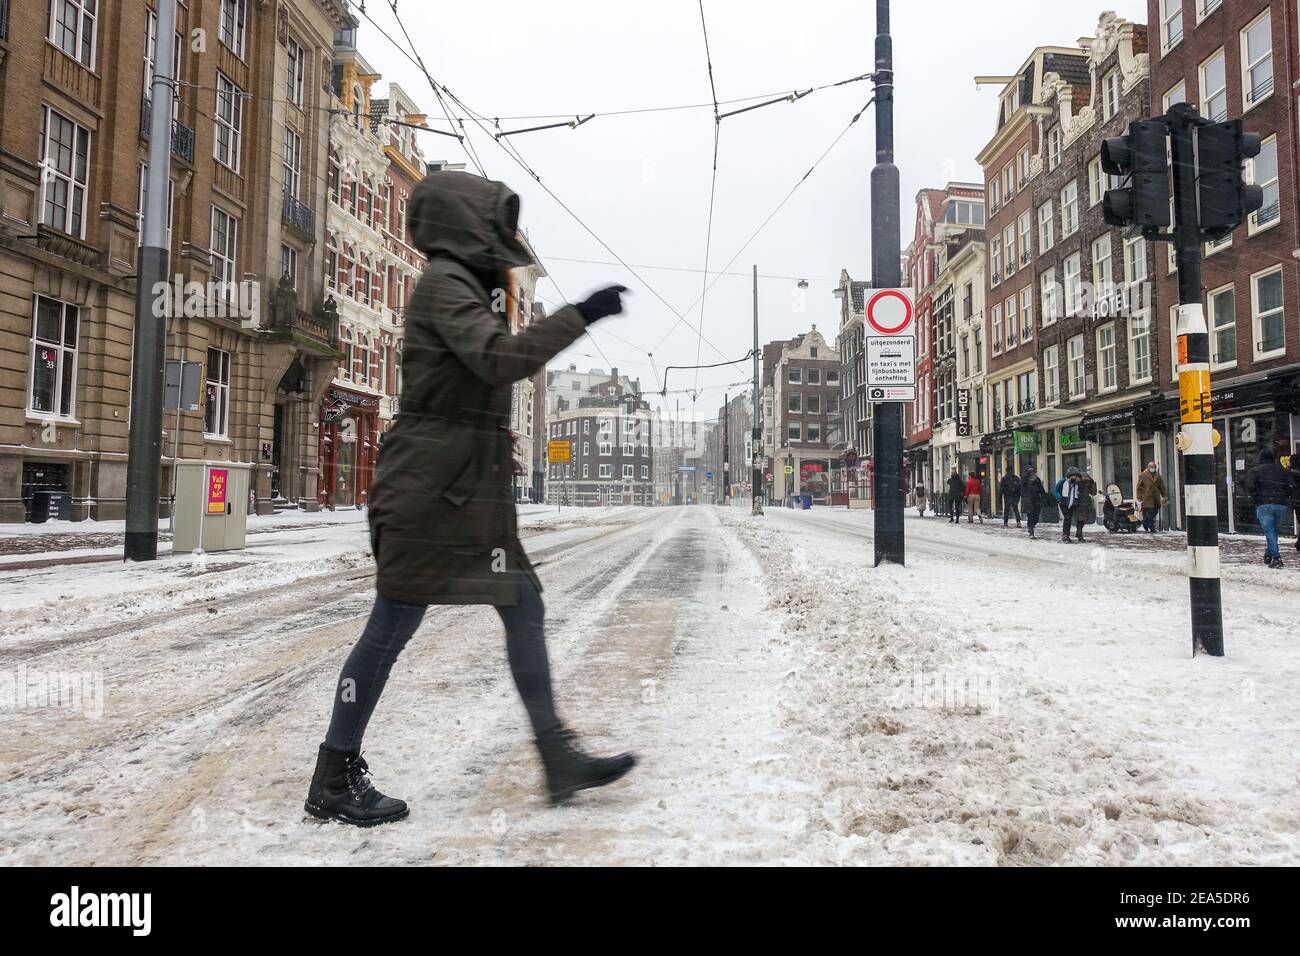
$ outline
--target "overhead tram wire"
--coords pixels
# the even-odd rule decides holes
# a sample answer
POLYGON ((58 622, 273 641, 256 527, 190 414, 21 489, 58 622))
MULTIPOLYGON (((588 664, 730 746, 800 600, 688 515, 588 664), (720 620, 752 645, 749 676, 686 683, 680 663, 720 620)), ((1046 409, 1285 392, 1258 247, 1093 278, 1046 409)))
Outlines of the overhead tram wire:
MULTIPOLYGON (((716 189, 721 120, 717 99, 717 94, 703 4, 703 0, 698 1, 706 58, 706 62, 714 110, 714 130, 712 168, 705 243, 703 288, 700 298, 700 315, 697 330, 696 372, 694 387, 698 389, 700 353, 703 341, 709 258, 716 189)), ((668 370, 665 368, 665 384, 668 370)))
MULTIPOLYGON (((705 291, 712 288, 722 276, 727 275, 726 271, 763 230, 848 132, 874 100, 873 96, 852 118, 846 126, 795 184, 786 195, 768 215, 739 249, 707 285, 705 291)), ((680 322, 673 325, 651 349, 657 349, 672 333, 680 322)))

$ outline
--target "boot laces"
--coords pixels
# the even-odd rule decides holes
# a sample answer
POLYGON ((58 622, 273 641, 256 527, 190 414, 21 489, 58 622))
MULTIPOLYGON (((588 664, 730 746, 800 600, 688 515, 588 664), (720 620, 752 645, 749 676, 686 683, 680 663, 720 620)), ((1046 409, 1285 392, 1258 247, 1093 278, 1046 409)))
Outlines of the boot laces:
POLYGON ((345 780, 350 792, 359 797, 363 796, 374 788, 371 780, 368 765, 359 753, 358 756, 348 761, 345 772, 345 780))

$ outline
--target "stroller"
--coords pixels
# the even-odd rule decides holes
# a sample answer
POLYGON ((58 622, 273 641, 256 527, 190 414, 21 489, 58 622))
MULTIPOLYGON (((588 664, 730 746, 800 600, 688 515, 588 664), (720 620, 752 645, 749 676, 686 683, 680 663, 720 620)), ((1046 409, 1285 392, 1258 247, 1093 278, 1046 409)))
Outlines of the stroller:
POLYGON ((1107 484, 1105 499, 1103 506, 1103 523, 1108 532, 1134 533, 1138 528, 1141 518, 1136 502, 1124 499, 1121 489, 1115 482, 1107 484))

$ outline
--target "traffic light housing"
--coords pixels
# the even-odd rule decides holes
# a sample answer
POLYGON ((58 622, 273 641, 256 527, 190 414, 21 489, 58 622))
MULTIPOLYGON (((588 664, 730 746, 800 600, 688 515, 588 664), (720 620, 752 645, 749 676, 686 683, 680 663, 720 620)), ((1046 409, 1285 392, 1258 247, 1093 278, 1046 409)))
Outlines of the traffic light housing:
POLYGON ((1263 206, 1263 191, 1260 186, 1245 184, 1243 177, 1243 162, 1257 156, 1261 150, 1260 134, 1243 132, 1243 121, 1239 118, 1231 121, 1201 125, 1195 130, 1196 188, 1198 223, 1204 237, 1213 240, 1225 238, 1251 214, 1263 206))
POLYGON ((1163 120, 1149 119, 1130 123, 1127 135, 1104 139, 1101 150, 1101 167, 1106 174, 1129 178, 1126 186, 1106 191, 1103 198, 1103 217, 1108 224, 1116 226, 1138 226, 1146 235, 1171 226, 1169 176, 1166 145, 1167 127, 1163 120))

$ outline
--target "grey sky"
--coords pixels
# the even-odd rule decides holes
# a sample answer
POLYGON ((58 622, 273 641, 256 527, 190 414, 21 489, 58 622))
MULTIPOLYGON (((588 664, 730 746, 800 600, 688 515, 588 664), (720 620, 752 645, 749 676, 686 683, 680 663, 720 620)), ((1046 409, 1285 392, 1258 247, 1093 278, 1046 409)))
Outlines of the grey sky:
MULTIPOLYGON (((706 295, 701 345, 694 329, 701 321, 702 274, 637 268, 654 292, 620 266, 561 261, 613 258, 495 143, 471 127, 475 147, 490 177, 505 181, 523 196, 522 222, 555 282, 544 280, 538 292, 550 304, 577 299, 596 286, 617 281, 633 289, 626 315, 601 322, 552 365, 617 366, 655 392, 668 365, 691 365, 704 363, 741 358, 751 345, 751 264, 759 266, 759 278, 761 341, 793 335, 814 323, 832 339, 838 322, 838 303, 829 293, 841 268, 868 280, 868 175, 874 160, 874 118, 869 109, 733 265, 706 295), (660 378, 657 386, 645 350, 652 349, 660 378), (799 276, 811 284, 802 297, 794 285, 799 276)), ((446 5, 400 0, 398 9, 430 72, 472 108, 490 117, 596 112, 708 102, 710 95, 699 9, 695 0, 634 4, 585 0, 545 3, 510 0, 446 5)), ((919 188, 982 178, 974 157, 993 131, 997 90, 975 88, 974 75, 1009 73, 1039 44, 1068 44, 1093 33, 1103 8, 1140 23, 1147 19, 1144 0, 1117 0, 1095 7, 1070 0, 999 0, 984 4, 960 0, 893 2, 896 84, 896 159, 902 178, 903 246, 910 238, 913 201, 919 188)), ((560 128, 511 138, 547 186, 628 263, 699 270, 704 267, 714 125, 711 108, 597 118, 576 129, 560 128)), ((704 0, 718 98, 722 100, 806 88, 870 72, 873 67, 874 3, 815 0, 794 4, 760 0, 704 0)), ((723 267, 870 97, 870 82, 862 81, 722 120, 709 269, 723 267)), ((433 118, 443 116, 423 76, 363 18, 358 45, 377 72, 405 87, 433 118)), ((699 372, 696 419, 714 419, 724 386, 750 378, 747 364, 699 372)), ((467 161, 455 139, 421 133, 426 156, 467 161)), ((370 0, 366 11, 395 38, 402 39, 385 0, 370 0)), ((672 372, 666 385, 670 392, 696 386, 695 372, 672 372)), ((503 130, 555 121, 559 118, 500 122, 503 130)), ((668 405, 680 399, 686 417, 690 396, 669 394, 668 405)))

